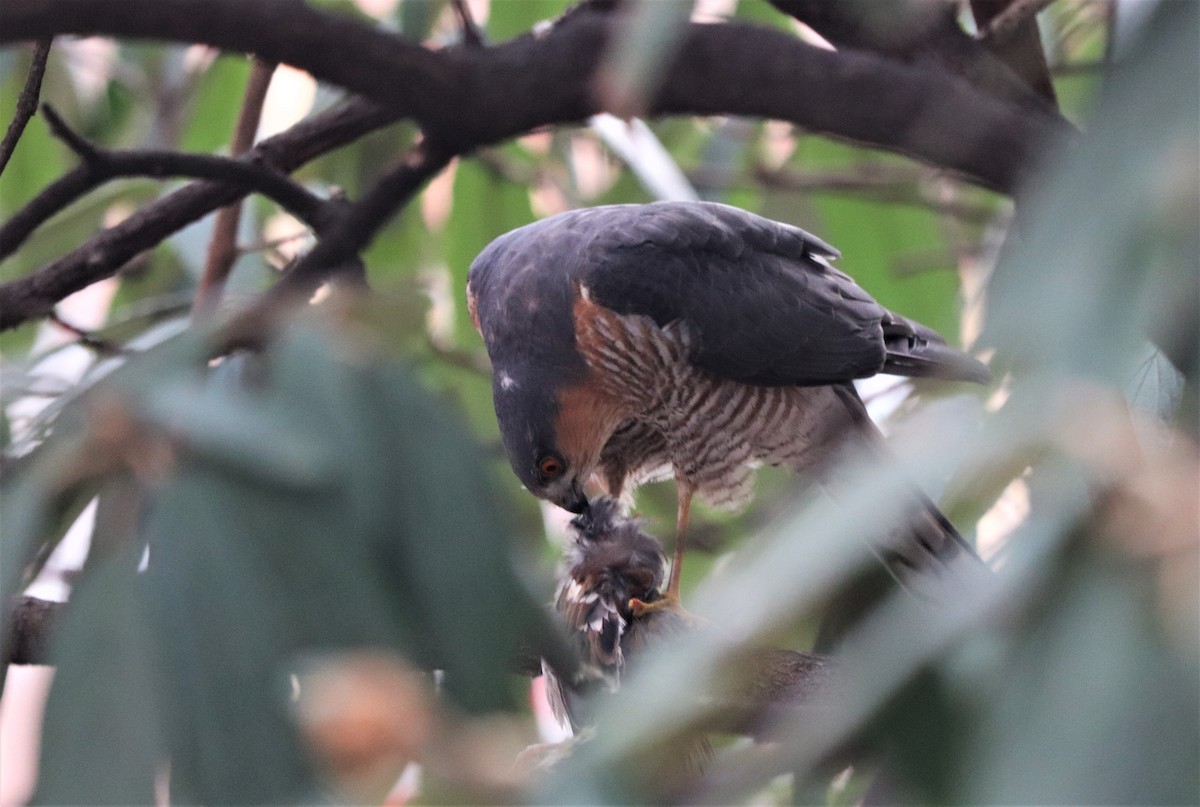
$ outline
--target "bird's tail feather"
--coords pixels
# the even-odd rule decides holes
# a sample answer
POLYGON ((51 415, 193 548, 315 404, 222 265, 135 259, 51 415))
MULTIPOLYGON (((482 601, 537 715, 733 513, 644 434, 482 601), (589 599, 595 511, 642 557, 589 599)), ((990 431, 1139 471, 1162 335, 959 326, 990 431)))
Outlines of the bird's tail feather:
MULTIPOLYGON (((904 514, 882 538, 880 552, 890 567, 897 567, 916 573, 934 572, 965 557, 979 558, 976 552, 930 498, 915 485, 909 485, 910 492, 904 514)), ((854 443, 864 447, 881 462, 890 464, 894 462, 882 435, 866 413, 865 407, 852 386, 838 387, 838 392, 861 438, 854 443)), ((835 469, 825 478, 824 487, 834 498, 845 499, 854 493, 839 479, 840 472, 835 469)))
POLYGON ((881 372, 904 376, 966 381, 987 384, 991 379, 991 373, 986 365, 969 355, 947 344, 939 334, 921 324, 889 312, 882 324, 885 347, 885 362, 881 372))

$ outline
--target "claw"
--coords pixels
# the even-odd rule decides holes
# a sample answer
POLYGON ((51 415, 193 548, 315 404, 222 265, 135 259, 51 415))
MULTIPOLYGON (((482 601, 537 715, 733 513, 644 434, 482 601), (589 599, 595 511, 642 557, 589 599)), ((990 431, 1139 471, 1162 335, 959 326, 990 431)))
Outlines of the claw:
POLYGON ((684 608, 678 596, 665 595, 652 602, 647 602, 638 598, 632 598, 627 602, 633 617, 639 619, 653 613, 673 613, 692 623, 698 620, 684 608))

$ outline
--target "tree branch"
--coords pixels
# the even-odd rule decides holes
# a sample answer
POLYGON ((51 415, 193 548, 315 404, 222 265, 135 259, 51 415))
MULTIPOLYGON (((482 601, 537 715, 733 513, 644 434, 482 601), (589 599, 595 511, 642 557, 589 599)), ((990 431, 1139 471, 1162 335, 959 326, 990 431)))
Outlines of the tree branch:
POLYGON ((5 666, 10 665, 49 664, 49 653, 50 637, 65 604, 59 602, 42 600, 29 597, 20 597, 10 611, 9 631, 3 638, 3 657, 2 662, 5 666))
MULTIPOLYGON (((0 285, 0 331, 48 313, 58 301, 72 293, 116 273, 127 262, 204 215, 245 195, 249 189, 224 182, 205 181, 193 183, 143 208, 112 228, 102 231, 66 255, 23 278, 0 285)), ((303 121, 285 132, 261 142, 241 160, 227 162, 259 163, 286 173, 316 157, 397 119, 395 113, 360 98, 303 121)), ((0 232, 15 224, 10 220, 0 232)), ((48 187, 38 198, 51 191, 48 187)), ((58 181, 67 181, 70 174, 58 181)))
MULTIPOLYGON (((7 0, 0 18, 0 42, 70 32, 206 43, 227 50, 241 50, 303 68, 316 76, 372 98, 416 119, 431 137, 459 152, 547 125, 578 122, 601 110, 592 94, 592 74, 618 19, 590 10, 571 15, 541 36, 526 35, 492 48, 454 48, 430 51, 352 20, 290 0, 59 0, 51 5, 35 0, 7 0), (323 46, 333 38, 342 45, 335 50, 323 46)), ((834 53, 811 47, 786 34, 761 27, 732 24, 689 26, 680 56, 651 111, 660 114, 738 114, 785 119, 819 132, 906 153, 967 175, 987 185, 1011 192, 1032 150, 1069 129, 1060 116, 999 102, 944 74, 861 53, 834 53), (959 131, 964 121, 978 122, 966 136, 959 131), (855 98, 854 114, 846 114, 846 98, 855 98)))
POLYGON ((1057 114, 1052 97, 1030 91, 1041 89, 1030 83, 990 47, 972 38, 957 24, 953 4, 905 0, 881 3, 876 0, 845 0, 838 2, 823 0, 768 0, 778 9, 808 25, 837 47, 872 51, 912 64, 927 62, 961 77, 982 91, 1027 109, 1049 115, 1057 114))
MULTIPOLYGON (((34 230, 55 214, 103 183, 119 178, 142 177, 161 179, 181 176, 216 180, 233 186, 243 193, 250 191, 259 192, 275 201, 298 218, 316 229, 326 227, 329 217, 329 204, 277 170, 252 158, 240 159, 157 150, 110 150, 91 143, 70 129, 49 104, 43 106, 43 112, 52 133, 70 147, 81 159, 81 164, 49 185, 0 227, 0 259, 10 256, 34 230)), ((9 306, 13 301, 4 292, 20 280, 0 287, 0 300, 3 304, 3 320, 10 315, 9 306)))
POLYGON ((0 144, 0 174, 3 172, 28 122, 37 111, 39 95, 51 45, 51 38, 39 40, 35 45, 27 78, 18 98, 14 115, 0 144))
POLYGON ((278 286, 281 292, 311 291, 330 270, 353 258, 368 245, 377 230, 421 189, 427 181, 442 170, 456 154, 431 140, 425 140, 399 159, 358 201, 347 208, 345 213, 313 249, 308 252, 278 286))
MULTIPOLYGON (((837 663, 829 657, 776 648, 759 648, 740 655, 730 662, 730 673, 722 690, 711 694, 709 718, 704 728, 709 730, 768 737, 773 717, 807 703, 817 696, 832 692, 838 676, 837 663)), ((8 633, 3 638, 3 665, 51 664, 49 651, 54 631, 68 603, 20 597, 11 608, 8 633)), ((514 673, 534 677, 542 674, 541 659, 534 652, 524 652, 516 661, 514 673)))
POLYGON ((981 32, 981 38, 995 42, 1002 42, 1014 34, 1027 22, 1032 20, 1039 13, 1051 4, 1054 0, 1013 0, 1003 12, 995 16, 988 24, 986 29, 981 32))
MULTIPOLYGON (((241 199, 218 211, 203 271, 197 285, 194 314, 202 317, 216 307, 237 256, 237 233, 241 216, 241 199)), ((253 62, 230 148, 232 157, 239 157, 251 149, 259 124, 264 102, 276 65, 255 59, 253 62)))
MULTIPOLYGON (((1003 62, 1028 86, 1050 102, 1057 105, 1057 99, 1034 13, 1021 19, 1006 37, 985 36, 982 40, 984 46, 1003 62)), ((991 31, 991 26, 1013 12, 1020 0, 971 0, 970 5, 978 30, 985 32, 991 31)))
MULTIPOLYGON (((460 153, 547 125, 577 122, 600 110, 592 93, 593 71, 615 24, 610 15, 588 9, 569 15, 543 34, 527 35, 492 48, 451 48, 432 52, 355 22, 287 0, 61 0, 50 7, 34 0, 8 0, 0 10, 0 41, 65 31, 201 41, 227 49, 242 49, 300 66, 321 77, 388 103, 386 110, 375 107, 371 128, 404 115, 415 117, 446 154, 460 153), (336 52, 320 46, 332 37, 341 43, 336 52)), ((861 52, 831 52, 809 46, 782 32, 738 24, 689 26, 679 55, 650 111, 655 114, 739 114, 788 120, 816 132, 904 153, 969 177, 982 184, 1011 193, 1041 147, 1072 132, 1058 115, 1016 106, 982 93, 955 77, 925 65, 911 65, 861 52)), ((233 189, 195 188, 186 200, 129 220, 26 278, 0 286, 0 330, 46 312, 62 297, 112 273, 125 261, 201 215, 242 195, 233 189)))
MULTIPOLYGON (((926 187, 936 175, 930 170, 912 170, 868 164, 848 171, 800 171, 784 167, 772 168, 765 165, 756 165, 751 168, 749 180, 762 186, 790 192, 849 195, 868 200, 914 206, 976 224, 986 223, 996 216, 995 208, 984 205, 940 199, 926 187)), ((722 190, 737 182, 746 182, 741 171, 734 169, 688 171, 688 178, 698 190, 722 190)))

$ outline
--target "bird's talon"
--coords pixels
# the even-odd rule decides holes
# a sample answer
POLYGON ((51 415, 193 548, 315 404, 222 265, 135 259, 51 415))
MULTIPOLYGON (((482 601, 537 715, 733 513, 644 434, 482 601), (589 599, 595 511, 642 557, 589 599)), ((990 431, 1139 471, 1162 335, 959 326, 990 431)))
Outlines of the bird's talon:
POLYGON ((637 598, 630 599, 628 605, 634 618, 641 618, 651 613, 660 612, 674 612, 691 620, 691 615, 684 609, 678 596, 666 595, 650 603, 637 598))

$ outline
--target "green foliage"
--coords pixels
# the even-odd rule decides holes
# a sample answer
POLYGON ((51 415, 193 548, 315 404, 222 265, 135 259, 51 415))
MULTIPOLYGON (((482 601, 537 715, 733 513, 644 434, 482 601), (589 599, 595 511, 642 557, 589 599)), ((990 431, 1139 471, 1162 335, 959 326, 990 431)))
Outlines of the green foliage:
POLYGON ((570 0, 502 0, 491 4, 486 27, 487 34, 491 41, 500 42, 528 32, 538 22, 554 20, 571 4, 570 0))
MULTIPOLYGON (((1193 468, 1200 366, 1194 343, 1200 239, 1197 234, 1196 5, 1161 4, 1139 54, 1111 71, 1058 78, 1064 108, 1088 133, 1069 153, 1050 155, 1018 212, 1021 239, 1009 244, 988 285, 984 336, 1006 403, 965 393, 892 419, 904 476, 943 498, 964 533, 1011 483, 1027 489, 1031 513, 1007 539, 996 574, 915 598, 897 592, 842 641, 836 702, 782 718, 772 744, 721 743, 708 780, 681 792, 661 777, 664 758, 712 715, 712 691, 749 646, 809 647, 828 602, 875 562, 865 541, 895 518, 906 490, 897 473, 851 462, 862 506, 842 512, 781 474, 760 473, 755 506, 738 515, 697 510, 684 582, 687 605, 716 624, 719 637, 685 637, 656 655, 602 706, 598 734, 555 768, 513 790, 455 788, 474 765, 436 771, 450 800, 597 803, 855 801, 877 785, 885 803, 1194 803, 1200 717, 1195 577, 1177 578, 1189 555, 1161 548, 1176 482, 1193 468), (836 781, 848 748, 875 752, 836 781)), ((147 257, 143 275, 123 277, 110 324, 95 334, 129 351, 69 388, 38 423, 38 444, 0 415, 5 464, 0 602, 21 590, 87 503, 99 496, 96 536, 53 652, 59 670, 47 710, 39 803, 149 803, 168 757, 173 802, 320 801, 332 786, 296 716, 292 677, 353 650, 382 650, 421 670, 443 669, 448 712, 472 716, 517 708, 512 663, 518 644, 555 648, 538 606, 550 590, 537 574, 559 550, 544 538, 541 513, 500 456, 482 347, 467 318, 462 292, 470 261, 492 239, 557 206, 650 201, 652 194, 610 154, 597 166, 580 156, 599 141, 590 130, 560 128, 548 145, 521 140, 455 162, 448 219, 426 216, 419 199, 379 233, 364 255, 374 299, 350 304, 337 297, 287 327, 263 352, 208 364, 208 335, 192 328, 163 343, 159 322, 184 313, 211 233, 211 218, 175 236, 147 257), (429 327, 429 296, 453 313, 448 327, 429 327)), ((853 180, 878 169, 922 173, 916 163, 796 131, 790 153, 772 156, 763 122, 673 118, 652 123, 670 158, 711 197, 806 227, 843 251, 839 264, 884 304, 954 337, 963 311, 957 270, 988 263, 998 225, 935 210, 914 179, 901 204, 831 182, 801 191, 759 178, 769 170, 853 180)), ((186 76, 176 52, 141 44, 120 49, 121 69, 97 100, 83 100, 54 56, 44 95, 100 143, 226 150, 249 65, 233 55, 186 76), (141 101, 170 91, 184 113, 177 122, 141 101)), ((162 190, 141 182, 106 185, 60 214, 0 267, 0 279, 20 278, 84 241, 113 213, 143 204, 162 190)), ((295 175, 315 192, 358 196, 417 134, 403 122, 314 161, 295 175)), ((0 182, 0 211, 6 217, 74 163, 35 117, 0 182)), ((567 0, 493 0, 485 29, 494 42, 561 14, 567 0)), ((403 0, 390 21, 413 39, 454 40, 453 16, 440 0, 403 0)), ((30 329, 2 337, 5 407, 24 394, 34 374, 30 329)), ((1105 29, 1082 29, 1064 2, 1051 7, 1048 30, 1077 32, 1062 61, 1102 57, 1105 29)), ((640 491, 637 508, 657 535, 671 534, 675 489, 663 483, 640 491)), ((13 52, 0 62, 0 109, 12 109, 28 57, 13 52)), ((793 24, 762 0, 741 0, 735 18, 790 31, 793 24)), ((995 196, 941 176, 953 198, 987 211, 1002 207, 995 196)), ((274 207, 257 201, 244 216, 242 242, 257 242, 274 207)), ((256 282, 270 274, 260 252, 247 252, 238 270, 256 282)))
MULTIPOLYGON (((368 332, 350 327, 351 337, 298 325, 261 357, 233 357, 212 370, 203 369, 203 342, 186 334, 129 363, 61 418, 57 445, 82 429, 71 450, 37 458, 5 508, 9 514, 33 510, 46 487, 83 469, 110 485, 133 474, 140 517, 106 543, 120 548, 96 560, 88 584, 78 587, 55 653, 62 673, 47 721, 47 737, 80 737, 79 725, 99 725, 128 744, 73 740, 46 746, 43 801, 141 800, 130 794, 149 792, 154 759, 171 756, 173 789, 184 801, 291 801, 315 794, 310 767, 289 714, 287 677, 306 658, 354 648, 390 648, 420 667, 446 670, 446 693, 457 706, 475 712, 512 707, 508 677, 519 640, 537 646, 543 616, 510 567, 504 514, 491 492, 477 451, 444 409, 415 387, 408 373, 380 351, 368 332), (104 463, 104 429, 131 429, 124 454, 104 463), (154 559, 146 573, 135 573, 143 545, 154 559), (110 771, 99 791, 90 782, 98 770, 110 771)), ((32 519, 8 520, 4 546, 7 568, 51 537, 32 519)))
POLYGON ((228 153, 238 109, 237 103, 230 100, 241 98, 250 69, 250 58, 242 56, 221 56, 205 71, 192 95, 192 107, 180 146, 187 151, 228 153))

